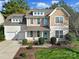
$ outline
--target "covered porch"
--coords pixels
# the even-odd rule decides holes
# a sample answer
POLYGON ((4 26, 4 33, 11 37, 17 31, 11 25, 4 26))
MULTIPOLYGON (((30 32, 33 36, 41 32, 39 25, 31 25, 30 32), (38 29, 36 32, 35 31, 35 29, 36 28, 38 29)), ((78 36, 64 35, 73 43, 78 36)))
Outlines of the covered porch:
MULTIPOLYGON (((33 26, 31 27, 26 27, 25 34, 25 39, 32 40, 37 40, 41 37, 46 38, 44 39, 48 41, 50 36, 49 28, 45 27, 33 26)), ((25 29, 25 28, 24 27, 24 29, 25 29)), ((22 30, 23 30, 23 29, 22 28, 22 30)))

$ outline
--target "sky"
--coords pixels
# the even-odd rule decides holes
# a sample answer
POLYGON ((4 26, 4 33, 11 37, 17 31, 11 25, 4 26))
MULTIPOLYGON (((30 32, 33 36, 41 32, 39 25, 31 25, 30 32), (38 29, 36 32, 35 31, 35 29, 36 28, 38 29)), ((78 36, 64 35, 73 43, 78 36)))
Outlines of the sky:
MULTIPOLYGON (((37 8, 38 9, 46 8, 51 6, 51 4, 58 3, 60 1, 58 0, 24 0, 27 1, 31 9, 37 8)), ((64 0, 67 4, 77 11, 79 11, 79 0, 64 0)), ((0 9, 2 9, 2 7, 1 7, 3 3, 3 1, 7 2, 9 0, 0 0, 0 9)))
MULTIPOLYGON (((30 7, 33 8, 44 8, 52 6, 50 5, 56 3, 57 3, 61 0, 27 0, 30 7)), ((67 4, 77 11, 79 11, 79 0, 64 0, 66 3, 67 4)))

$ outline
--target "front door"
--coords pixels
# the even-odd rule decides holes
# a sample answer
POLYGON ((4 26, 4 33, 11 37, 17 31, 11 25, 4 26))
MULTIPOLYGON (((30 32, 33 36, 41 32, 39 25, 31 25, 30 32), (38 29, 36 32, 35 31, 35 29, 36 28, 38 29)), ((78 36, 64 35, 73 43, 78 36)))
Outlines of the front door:
POLYGON ((49 32, 48 31, 44 31, 43 33, 43 37, 44 37, 47 42, 49 38, 49 32))

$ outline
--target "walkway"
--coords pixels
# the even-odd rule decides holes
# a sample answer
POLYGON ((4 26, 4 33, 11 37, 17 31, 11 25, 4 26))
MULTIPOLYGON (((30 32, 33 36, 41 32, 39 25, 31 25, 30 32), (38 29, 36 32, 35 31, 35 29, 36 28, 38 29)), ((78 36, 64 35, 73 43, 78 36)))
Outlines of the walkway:
POLYGON ((27 49, 27 59, 35 59, 35 50, 37 50, 33 48, 31 49, 27 49))
POLYGON ((2 41, 4 42, 0 42, 0 59, 13 59, 15 55, 19 49, 20 47, 20 43, 19 45, 17 41, 2 41))

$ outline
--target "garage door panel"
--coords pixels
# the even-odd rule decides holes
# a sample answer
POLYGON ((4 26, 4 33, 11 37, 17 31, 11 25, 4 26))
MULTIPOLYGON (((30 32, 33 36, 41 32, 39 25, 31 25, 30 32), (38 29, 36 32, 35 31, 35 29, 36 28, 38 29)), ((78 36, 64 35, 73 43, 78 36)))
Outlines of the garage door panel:
POLYGON ((16 34, 15 32, 6 32, 5 36, 6 34, 6 39, 9 40, 11 40, 15 38, 16 34))

